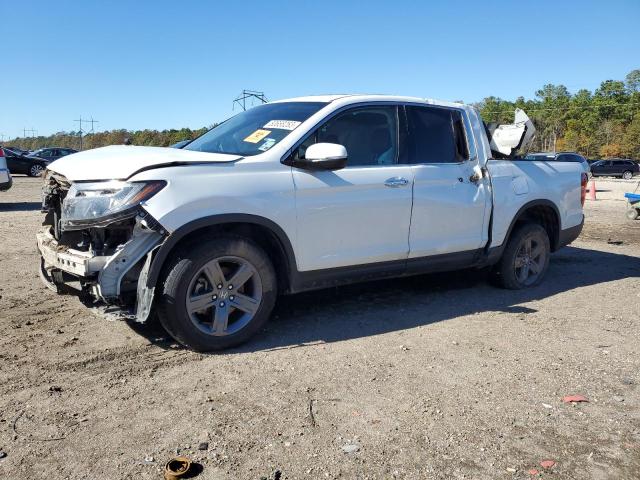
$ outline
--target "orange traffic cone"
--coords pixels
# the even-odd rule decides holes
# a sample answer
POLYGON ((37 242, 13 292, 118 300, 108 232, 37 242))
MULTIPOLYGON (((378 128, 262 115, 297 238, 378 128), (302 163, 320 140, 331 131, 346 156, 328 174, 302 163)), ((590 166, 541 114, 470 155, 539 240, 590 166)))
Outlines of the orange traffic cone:
POLYGON ((595 201, 596 199, 596 189, 595 180, 592 179, 590 182, 589 189, 589 199, 595 201))

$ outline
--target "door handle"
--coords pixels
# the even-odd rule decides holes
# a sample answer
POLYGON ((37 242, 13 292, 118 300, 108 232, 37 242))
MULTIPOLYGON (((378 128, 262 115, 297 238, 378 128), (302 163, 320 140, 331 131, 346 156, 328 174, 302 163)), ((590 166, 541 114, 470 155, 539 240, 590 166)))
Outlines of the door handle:
POLYGON ((388 179, 384 182, 385 186, 395 188, 405 186, 410 182, 408 180, 402 177, 393 177, 388 179))

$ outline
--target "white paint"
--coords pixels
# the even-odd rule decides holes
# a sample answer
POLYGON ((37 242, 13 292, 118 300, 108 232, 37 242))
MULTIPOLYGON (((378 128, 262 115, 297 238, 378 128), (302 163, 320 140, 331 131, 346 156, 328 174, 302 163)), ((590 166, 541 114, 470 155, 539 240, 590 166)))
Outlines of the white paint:
POLYGON ((488 239, 488 220, 493 206, 492 247, 502 244, 511 221, 522 205, 533 200, 549 200, 558 207, 563 229, 578 225, 583 219, 580 201, 580 166, 574 163, 554 162, 491 160, 490 145, 476 110, 466 105, 407 97, 353 95, 328 97, 307 97, 295 101, 326 101, 331 102, 300 125, 283 140, 264 153, 246 158, 178 149, 123 146, 108 147, 66 156, 48 167, 73 181, 121 179, 167 181, 167 186, 142 206, 170 232, 193 220, 218 214, 241 213, 261 216, 278 224, 291 241, 299 270, 312 270, 463 251, 483 247, 488 239), (336 171, 313 172, 284 166, 281 161, 295 144, 333 112, 344 107, 379 101, 441 106, 460 109, 464 112, 473 159, 457 164, 391 165, 347 168, 336 171), (385 187, 385 181, 395 177, 407 179, 407 186, 385 187), (492 180, 486 175, 476 181, 470 178, 486 165, 492 180))

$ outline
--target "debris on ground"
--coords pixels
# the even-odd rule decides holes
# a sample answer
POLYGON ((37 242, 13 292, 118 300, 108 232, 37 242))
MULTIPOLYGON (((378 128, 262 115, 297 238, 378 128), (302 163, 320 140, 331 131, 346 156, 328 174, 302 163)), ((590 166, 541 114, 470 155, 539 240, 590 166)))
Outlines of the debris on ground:
POLYGON ((556 462, 553 460, 545 460, 541 462, 540 461, 540 466, 544 468, 545 469, 549 469, 555 466, 556 462))
POLYGON ((7 453, 1 450, 0 451, 0 459, 6 458, 7 457, 7 453))
POLYGON ((205 451, 203 450, 208 450, 209 446, 208 442, 200 442, 198 446, 198 450, 205 451))
POLYGON ((562 401, 564 402, 562 403, 577 403, 584 402, 588 403, 590 401, 585 396, 581 395, 568 395, 563 397, 562 401))
POLYGON ((189 458, 182 456, 177 457, 173 458, 166 463, 164 471, 164 476, 165 480, 177 480, 181 478, 185 478, 189 472, 191 468, 191 461, 189 458))
POLYGON ((354 453, 360 450, 360 446, 357 444, 347 444, 342 446, 342 451, 347 454, 354 453))
POLYGON ((528 470, 528 473, 531 475, 538 475, 539 473, 538 469, 532 468, 528 470))

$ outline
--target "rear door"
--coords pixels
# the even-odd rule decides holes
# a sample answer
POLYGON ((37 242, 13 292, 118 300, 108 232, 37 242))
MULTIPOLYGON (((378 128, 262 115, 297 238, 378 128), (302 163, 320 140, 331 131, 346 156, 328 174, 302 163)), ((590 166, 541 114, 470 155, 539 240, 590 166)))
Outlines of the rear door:
POLYGON ((406 112, 409 134, 407 162, 412 165, 414 180, 414 194, 410 233, 410 258, 466 252, 474 252, 484 245, 488 238, 488 212, 490 207, 488 191, 488 179, 473 176, 480 171, 474 142, 464 111, 456 109, 432 106, 406 106, 406 112))
POLYGON ((385 104, 350 108, 335 115, 306 138, 293 153, 294 157, 303 158, 307 147, 315 143, 336 143, 345 146, 348 154, 347 167, 334 171, 310 171, 293 167, 293 175, 296 192, 297 230, 297 242, 299 246, 299 270, 305 271, 392 261, 405 261, 409 251, 408 240, 412 198, 412 166, 398 164, 400 149, 400 120, 397 106, 385 104))
POLYGON ((594 170, 597 175, 604 176, 611 175, 612 173, 612 162, 607 160, 602 160, 598 162, 596 163, 598 164, 594 164, 594 170))

